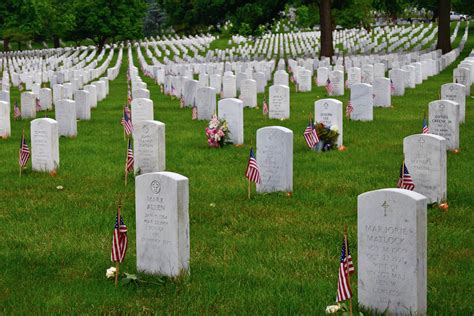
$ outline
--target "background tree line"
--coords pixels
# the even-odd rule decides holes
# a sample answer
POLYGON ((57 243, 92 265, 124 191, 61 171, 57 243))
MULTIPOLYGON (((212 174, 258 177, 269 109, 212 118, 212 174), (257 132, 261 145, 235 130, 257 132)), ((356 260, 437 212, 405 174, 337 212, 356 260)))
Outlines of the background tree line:
MULTIPOLYGON (((226 21, 230 21, 231 26, 226 32, 247 35, 257 35, 272 28, 275 22, 281 19, 280 12, 292 13, 294 20, 292 24, 302 28, 310 28, 316 25, 326 28, 334 29, 338 25, 344 27, 365 27, 369 29, 375 17, 374 11, 392 21, 405 14, 407 8, 424 8, 434 13, 429 19, 436 19, 439 14, 440 0, 257 0, 250 1, 237 0, 0 0, 0 32, 5 50, 10 49, 12 43, 17 43, 20 49, 22 43, 29 41, 42 42, 52 42, 56 48, 60 46, 60 39, 78 44, 88 38, 101 48, 105 43, 120 40, 129 40, 162 34, 171 29, 178 33, 191 34, 198 32, 219 32, 226 21)), ((474 0, 452 0, 449 6, 465 14, 474 14, 474 0)))

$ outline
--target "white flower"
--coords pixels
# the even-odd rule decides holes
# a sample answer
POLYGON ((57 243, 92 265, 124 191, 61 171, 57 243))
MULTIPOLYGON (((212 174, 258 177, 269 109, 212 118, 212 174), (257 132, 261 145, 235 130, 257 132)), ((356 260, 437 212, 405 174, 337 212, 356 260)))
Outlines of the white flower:
POLYGON ((331 131, 338 133, 339 129, 338 131, 338 126, 336 125, 332 125, 330 128, 331 131))
POLYGON ((106 276, 107 278, 111 278, 115 277, 116 269, 115 267, 110 267, 110 268, 106 270, 106 276))
POLYGON ((330 305, 326 307, 326 314, 334 314, 338 312, 341 308, 340 309, 340 305, 330 305))

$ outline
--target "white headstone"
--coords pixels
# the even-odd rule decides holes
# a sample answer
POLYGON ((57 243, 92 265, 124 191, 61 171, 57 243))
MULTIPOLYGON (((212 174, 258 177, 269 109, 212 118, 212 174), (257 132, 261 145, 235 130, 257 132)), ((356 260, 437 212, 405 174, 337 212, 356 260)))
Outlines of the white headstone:
POLYGON ((74 97, 76 105, 76 118, 80 120, 90 120, 91 116, 90 103, 89 97, 90 95, 88 91, 84 90, 76 90, 74 93, 74 97))
POLYGON ((137 271, 174 277, 188 272, 190 255, 189 224, 189 179, 179 174, 168 172, 155 172, 141 175, 136 177, 135 191, 136 219, 136 235, 137 271))
POLYGON ((59 166, 59 143, 58 124, 55 120, 48 118, 41 118, 31 121, 31 148, 32 170, 36 171, 49 172, 56 171, 59 166))
POLYGON ((153 101, 149 99, 141 98, 137 98, 139 99, 133 99, 131 103, 131 105, 132 125, 138 124, 139 122, 147 120, 154 120, 154 116, 153 101))
POLYGON ((145 121, 141 121, 133 126, 134 154, 134 170, 135 174, 143 174, 153 172, 164 171, 166 166, 165 143, 165 124, 158 121, 147 120, 145 121))
POLYGON ((196 103, 198 118, 198 120, 211 120, 212 116, 216 111, 216 89, 211 87, 203 87, 197 89, 196 94, 196 103))
POLYGON ((447 100, 437 100, 429 103, 429 129, 430 133, 444 137, 446 140, 446 146, 447 150, 459 149, 459 104, 455 102, 447 100))
POLYGON ((351 120, 362 121, 373 121, 373 89, 371 85, 363 83, 352 85, 351 90, 351 94, 350 98, 353 109, 350 115, 351 120))
POLYGON ((241 93, 239 98, 243 101, 245 107, 249 107, 253 108, 256 107, 257 103, 257 92, 256 81, 252 79, 246 79, 241 81, 240 85, 240 89, 241 93))
POLYGON ((314 106, 314 112, 315 122, 322 123, 326 126, 337 126, 339 133, 337 142, 337 146, 341 146, 343 143, 343 106, 342 102, 336 99, 332 99, 322 99, 315 101, 314 106))
POLYGON ((383 77, 376 77, 374 80, 373 90, 374 98, 373 102, 375 107, 390 107, 391 105, 391 88, 390 79, 383 77))
POLYGON ((42 111, 43 110, 51 110, 52 108, 52 93, 51 89, 47 88, 41 88, 39 91, 39 98, 42 111))
POLYGON ((223 98, 235 98, 237 95, 236 81, 236 77, 232 75, 225 75, 222 81, 223 89, 222 94, 223 92, 223 98))
POLYGON ((76 107, 76 102, 72 100, 64 99, 59 101, 55 107, 55 116, 58 126, 59 136, 73 137, 77 137, 77 130, 76 107))
POLYGON ((21 94, 21 115, 22 119, 33 118, 37 117, 36 116, 36 96, 34 93, 30 92, 24 92, 22 93, 21 94))
POLYGON ((278 85, 272 85, 269 89, 269 118, 282 119, 290 119, 290 92, 288 86, 278 85))
POLYGON ((377 313, 395 315, 422 315, 426 313, 427 307, 427 199, 422 195, 411 191, 400 189, 382 189, 364 193, 358 196, 357 226, 358 224, 358 297, 359 305, 377 313))
POLYGON ((293 132, 285 127, 274 126, 257 129, 257 158, 261 179, 261 183, 257 185, 257 192, 262 193, 282 191, 285 192, 293 192, 293 132))
POLYGON ((440 202, 446 199, 447 193, 447 169, 446 146, 446 140, 441 136, 430 134, 416 134, 404 138, 403 143, 403 149, 406 167, 412 178, 415 185, 414 191, 424 195, 428 198, 428 203, 440 202))
POLYGON ((243 103, 241 100, 233 98, 226 98, 228 99, 223 99, 218 102, 218 115, 219 119, 224 119, 227 121, 230 133, 229 138, 230 142, 236 145, 244 143, 244 136, 243 113, 243 103))
POLYGON ((10 104, 4 101, 0 101, 0 138, 8 138, 11 134, 11 130, 10 111, 10 104))
POLYGON ((459 104, 459 122, 464 124, 465 119, 466 97, 465 92, 465 88, 463 85, 454 83, 449 83, 441 85, 441 99, 453 101, 459 104))

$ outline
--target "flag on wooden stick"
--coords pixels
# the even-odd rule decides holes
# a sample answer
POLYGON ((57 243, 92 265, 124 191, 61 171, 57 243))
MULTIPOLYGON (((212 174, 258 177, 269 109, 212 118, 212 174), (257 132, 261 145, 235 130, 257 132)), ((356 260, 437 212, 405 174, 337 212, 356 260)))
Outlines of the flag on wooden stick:
POLYGON ((258 165, 254 153, 253 148, 251 148, 248 162, 246 170, 245 175, 249 180, 250 181, 256 183, 261 183, 261 179, 258 165))
POLYGON ((20 169, 24 168, 28 162, 30 157, 30 151, 25 138, 24 133, 24 131, 22 135, 21 142, 19 152, 19 163, 20 169))
POLYGON ((132 145, 131 139, 129 139, 128 144, 127 155, 125 167, 125 170, 127 174, 132 171, 133 171, 134 165, 134 157, 132 145))
POLYGON ((121 263, 125 257, 128 245, 127 227, 124 223, 123 218, 117 211, 113 236, 111 256, 111 261, 121 263))
POLYGON ((401 164, 399 179, 397 185, 398 188, 409 190, 413 191, 415 187, 413 180, 404 162, 401 164))
POLYGON ((21 119, 21 112, 19 107, 17 101, 15 101, 14 108, 14 120, 21 119))
POLYGON ((268 115, 269 111, 269 109, 268 104, 266 100, 266 96, 264 94, 263 101, 263 106, 262 104, 263 111, 263 115, 266 116, 268 115))
POLYGON ((349 248, 349 244, 347 238, 347 234, 344 234, 344 238, 343 238, 339 269, 338 284, 337 291, 336 302, 344 301, 352 298, 352 292, 350 284, 350 276, 355 270, 349 248))
POLYGON ((427 123, 426 116, 426 114, 425 114, 423 122, 422 133, 423 134, 428 134, 430 133, 429 130, 427 123))

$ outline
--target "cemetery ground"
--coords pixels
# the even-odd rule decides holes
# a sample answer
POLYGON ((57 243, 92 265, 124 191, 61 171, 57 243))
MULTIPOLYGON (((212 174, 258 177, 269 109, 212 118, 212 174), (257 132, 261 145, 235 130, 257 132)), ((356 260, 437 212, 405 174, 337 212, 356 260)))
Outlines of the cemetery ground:
MULTIPOLYGON (((430 101, 439 99, 441 85, 452 81, 452 70, 474 47, 474 28, 471 27, 469 39, 458 60, 438 75, 430 78, 414 89, 408 89, 403 97, 392 96, 392 108, 374 108, 374 122, 344 121, 344 144, 348 150, 317 153, 308 150, 302 135, 316 100, 327 97, 323 87, 314 87, 311 93, 297 93, 291 84, 291 119, 283 121, 263 118, 261 105, 264 94, 258 94, 259 109, 244 109, 245 146, 229 146, 220 149, 208 148, 204 131, 207 121, 191 121, 191 108, 179 109, 179 102, 161 94, 158 86, 141 74, 148 86, 154 103, 154 118, 166 124, 166 169, 189 177, 190 201, 189 205, 191 250, 190 275, 174 280, 140 275, 147 283, 121 285, 116 289, 112 281, 106 279, 105 272, 110 266, 110 247, 118 197, 123 196, 123 217, 128 228, 129 249, 120 271, 136 274, 134 180, 125 188, 123 179, 126 148, 120 119, 127 92, 125 55, 119 77, 110 83, 110 95, 93 110, 91 120, 78 122, 78 138, 60 138, 61 166, 56 176, 26 170, 20 179, 17 158, 22 128, 29 139, 29 120, 12 122, 12 138, 1 140, 0 225, 0 314, 52 313, 140 313, 323 314, 325 307, 335 301, 343 226, 348 225, 352 256, 357 267, 357 195, 367 191, 396 186, 403 155, 402 144, 404 137, 421 132, 423 117, 430 101), (244 176, 250 146, 255 145, 257 128, 274 125, 283 126, 294 131, 294 192, 257 195, 253 186, 251 199, 247 200, 247 182, 244 176)), ((468 299, 474 286, 472 234, 474 199, 472 189, 474 185, 474 98, 466 97, 466 123, 460 126, 460 154, 448 153, 448 211, 432 207, 428 208, 428 313, 441 315, 472 314, 474 309, 468 299)), ((357 273, 352 279, 353 290, 357 299, 357 273)), ((344 97, 336 97, 346 105, 350 94, 346 89, 344 97)), ((19 99, 18 89, 12 89, 12 102, 19 99)))

